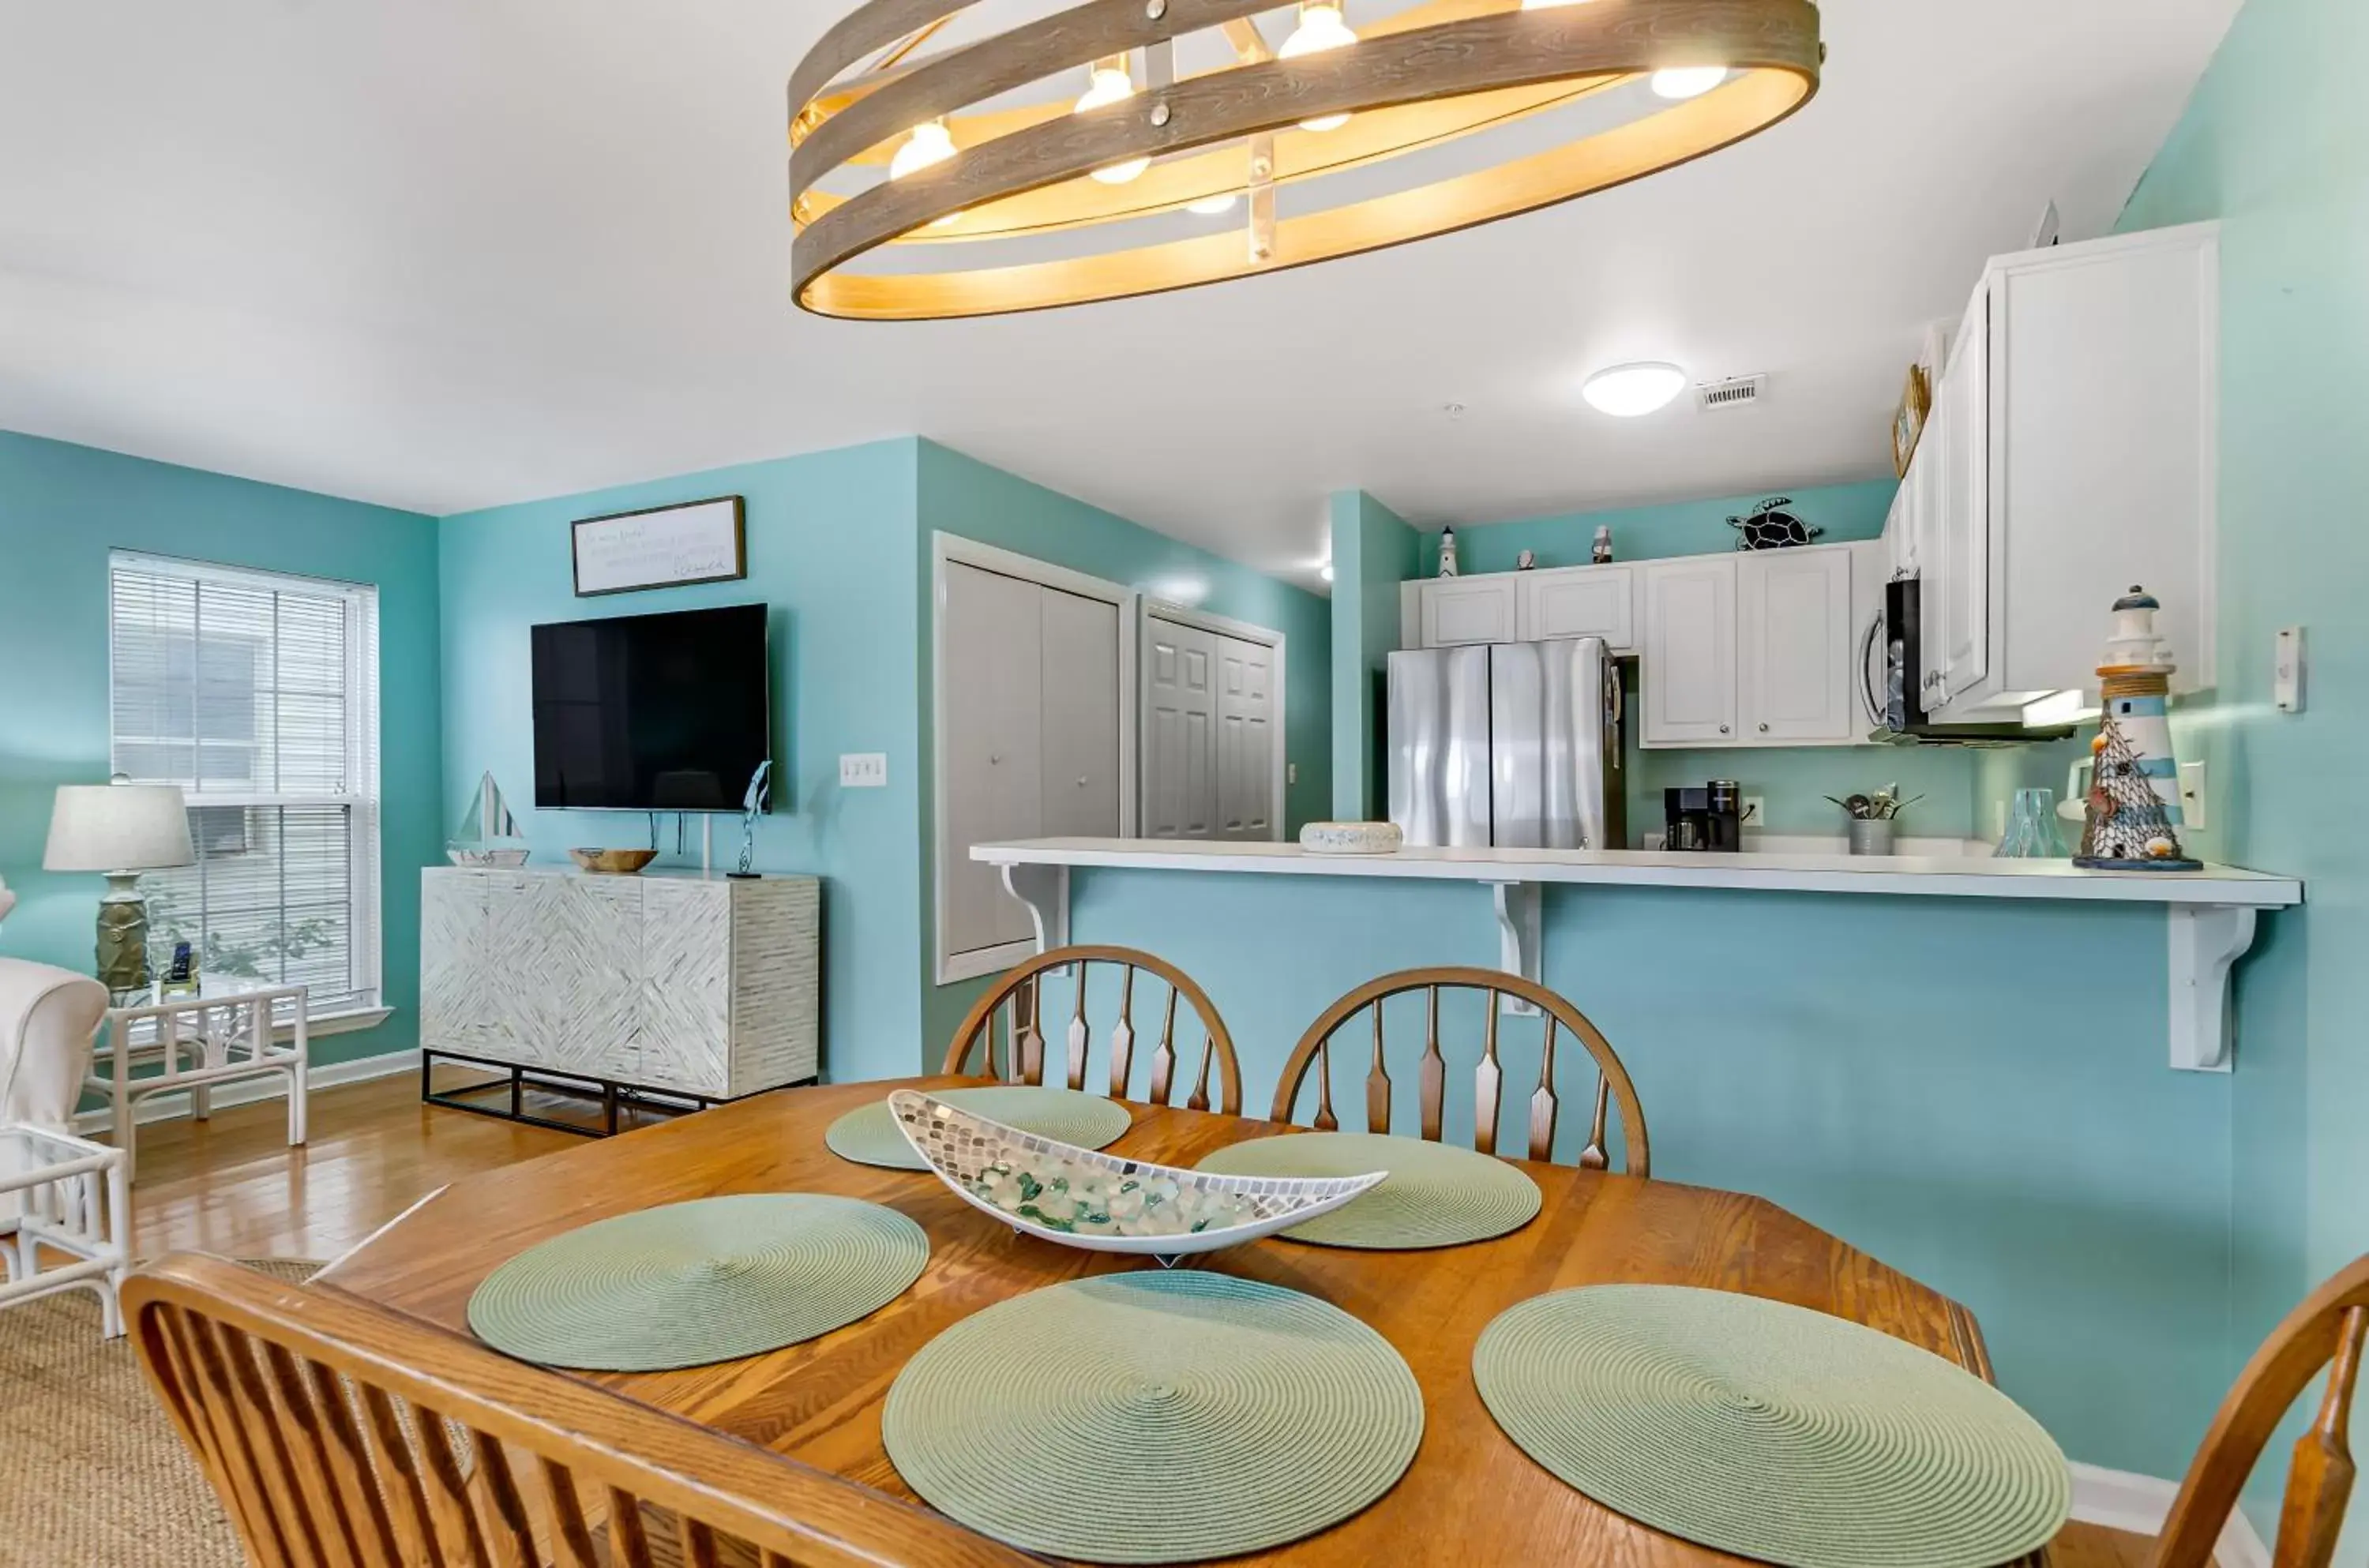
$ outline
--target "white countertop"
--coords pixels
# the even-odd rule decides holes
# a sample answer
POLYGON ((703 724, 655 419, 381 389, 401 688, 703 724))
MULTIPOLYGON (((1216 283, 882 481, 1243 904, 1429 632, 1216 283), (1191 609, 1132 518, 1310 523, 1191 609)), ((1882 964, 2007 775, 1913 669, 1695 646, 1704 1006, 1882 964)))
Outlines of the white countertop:
POLYGON ((1312 854, 1295 843, 1072 838, 1053 838, 976 844, 973 859, 1001 864, 1527 883, 1646 886, 1860 894, 2091 900, 2254 909, 2283 908, 2303 902, 2304 886, 2296 879, 2215 864, 2192 873, 2091 871, 2077 868, 2067 861, 2003 860, 1961 855, 1860 857, 1828 853, 1733 853, 1407 847, 1386 856, 1312 854))

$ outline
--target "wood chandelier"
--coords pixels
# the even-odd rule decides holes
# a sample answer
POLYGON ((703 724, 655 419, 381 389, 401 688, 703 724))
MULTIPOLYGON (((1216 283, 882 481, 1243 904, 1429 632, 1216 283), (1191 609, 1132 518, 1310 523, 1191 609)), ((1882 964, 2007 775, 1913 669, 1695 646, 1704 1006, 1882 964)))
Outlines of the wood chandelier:
POLYGON ((1428 0, 1350 29, 1340 0, 1303 0, 1291 40, 1272 49, 1254 18, 1279 0, 1091 0, 959 48, 920 51, 975 0, 867 0, 817 43, 789 82, 794 291, 801 307, 830 317, 899 320, 971 317, 1149 294, 1329 260, 1519 214, 1651 175, 1738 142, 1787 118, 1816 92, 1823 52, 1813 0, 1428 0), (1437 145, 1562 107, 1643 76, 1666 97, 1659 111, 1513 160, 1346 204, 1278 217, 1278 189, 1437 145), (936 268, 971 242, 1055 235, 1185 212, 1209 219, 1241 207, 1241 221, 1196 234, 1002 265, 936 268), (1231 63, 1180 77, 1175 40, 1215 29, 1231 63), (1011 107, 1003 101, 1085 74, 1086 97, 1011 107), (887 168, 887 177, 852 195, 822 189, 838 170, 887 168), (892 246, 880 272, 848 267, 892 246))

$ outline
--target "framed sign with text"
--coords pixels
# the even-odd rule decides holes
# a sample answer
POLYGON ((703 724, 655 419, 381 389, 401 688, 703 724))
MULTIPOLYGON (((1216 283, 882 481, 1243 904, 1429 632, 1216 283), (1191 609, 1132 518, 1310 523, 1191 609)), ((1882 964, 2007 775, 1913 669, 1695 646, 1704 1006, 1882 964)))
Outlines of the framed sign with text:
POLYGON ((731 496, 578 521, 572 528, 574 589, 578 597, 746 578, 747 571, 744 498, 731 496))

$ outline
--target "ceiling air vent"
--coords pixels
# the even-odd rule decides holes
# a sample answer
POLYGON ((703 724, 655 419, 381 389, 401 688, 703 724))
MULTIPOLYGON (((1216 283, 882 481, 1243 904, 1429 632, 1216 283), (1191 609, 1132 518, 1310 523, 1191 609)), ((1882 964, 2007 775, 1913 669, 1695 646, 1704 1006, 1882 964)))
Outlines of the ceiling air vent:
POLYGON ((1695 390, 1697 406, 1704 410, 1719 410, 1748 406, 1759 400, 1764 394, 1767 378, 1764 373, 1698 384, 1695 390))

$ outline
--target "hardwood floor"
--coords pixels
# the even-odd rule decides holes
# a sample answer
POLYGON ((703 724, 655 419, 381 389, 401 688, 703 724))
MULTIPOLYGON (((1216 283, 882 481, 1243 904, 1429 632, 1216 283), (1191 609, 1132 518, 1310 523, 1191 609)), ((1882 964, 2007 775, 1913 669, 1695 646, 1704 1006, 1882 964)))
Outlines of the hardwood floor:
MULTIPOLYGON (((463 1177, 578 1144, 577 1136, 421 1105, 416 1078, 408 1075, 315 1093, 310 1109, 310 1143, 298 1150, 284 1147, 285 1114, 277 1101, 218 1111, 210 1123, 177 1120, 148 1124, 141 1128, 139 1183, 133 1190, 135 1257, 189 1248, 232 1257, 335 1258, 436 1188, 463 1177)), ((2148 1538, 2075 1523, 2051 1547, 2053 1568, 2146 1568, 2148 1538)))

